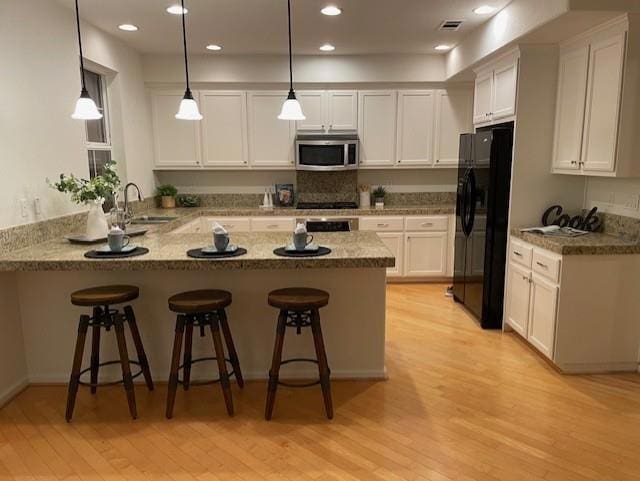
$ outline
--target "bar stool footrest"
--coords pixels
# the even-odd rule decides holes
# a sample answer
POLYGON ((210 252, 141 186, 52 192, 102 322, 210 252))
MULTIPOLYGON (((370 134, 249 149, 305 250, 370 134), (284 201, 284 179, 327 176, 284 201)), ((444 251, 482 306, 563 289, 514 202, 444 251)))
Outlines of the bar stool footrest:
MULTIPOLYGON (((93 387, 103 387, 116 385, 124 383, 124 378, 116 381, 97 383, 86 382, 79 379, 78 384, 82 386, 93 387)), ((129 360, 129 365, 134 365, 140 367, 140 370, 131 376, 132 380, 138 377, 143 374, 142 364, 138 361, 133 360, 129 360)), ((110 365, 121 364, 121 360, 115 360, 113 361, 109 361, 98 364, 99 368, 110 365)), ((90 372, 93 368, 89 367, 79 372, 79 376, 80 378, 85 374, 90 372)))
MULTIPOLYGON (((195 380, 197 381, 189 380, 189 387, 196 386, 200 386, 216 384, 220 383, 222 379, 218 378, 213 380, 195 380)), ((204 357, 192 360, 191 361, 191 366, 197 363, 208 361, 217 361, 217 357, 204 357)), ((232 368, 228 373, 228 377, 235 376, 235 372, 232 368)), ((233 367, 230 359, 225 358, 225 362, 233 367)), ((181 364, 178 368, 178 372, 184 369, 185 365, 181 364)), ((184 380, 178 377, 178 384, 184 384, 184 380)))
MULTIPOLYGON (((286 381, 282 381, 278 380, 277 384, 285 387, 294 388, 305 388, 315 386, 321 384, 321 380, 318 380, 310 382, 304 383, 294 383, 286 381)), ((303 358, 294 358, 286 360, 280 362, 280 365, 283 365, 291 363, 302 362, 312 363, 317 365, 319 363, 317 359, 303 358)))

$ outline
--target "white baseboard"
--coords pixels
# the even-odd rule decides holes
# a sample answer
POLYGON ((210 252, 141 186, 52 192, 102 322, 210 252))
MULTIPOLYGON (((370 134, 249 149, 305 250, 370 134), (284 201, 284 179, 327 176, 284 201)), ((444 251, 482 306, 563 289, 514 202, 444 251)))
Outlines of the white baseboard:
POLYGON ((15 397, 28 387, 29 383, 28 379, 24 378, 0 393, 0 407, 2 407, 9 402, 15 397))
POLYGON ((608 363, 558 363, 557 365, 564 374, 600 374, 622 372, 640 372, 640 370, 637 362, 612 362, 608 363))

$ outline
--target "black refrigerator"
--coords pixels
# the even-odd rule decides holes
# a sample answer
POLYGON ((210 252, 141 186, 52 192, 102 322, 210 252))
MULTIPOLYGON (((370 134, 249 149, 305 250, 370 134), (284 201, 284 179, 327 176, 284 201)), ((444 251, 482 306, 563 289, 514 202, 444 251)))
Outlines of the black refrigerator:
POLYGON ((508 222, 514 126, 511 122, 494 126, 477 129, 476 134, 462 134, 460 138, 460 159, 457 186, 455 252, 453 294, 455 301, 463 304, 485 330, 502 328, 507 243, 508 239, 508 222))

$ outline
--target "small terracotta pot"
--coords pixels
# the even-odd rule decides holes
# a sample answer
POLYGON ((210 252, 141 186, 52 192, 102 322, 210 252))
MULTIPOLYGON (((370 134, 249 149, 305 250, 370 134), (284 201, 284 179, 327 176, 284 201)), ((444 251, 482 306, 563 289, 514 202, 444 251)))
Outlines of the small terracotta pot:
POLYGON ((167 209, 172 209, 176 207, 176 204, 175 197, 171 196, 162 196, 161 199, 161 204, 162 208, 167 209))

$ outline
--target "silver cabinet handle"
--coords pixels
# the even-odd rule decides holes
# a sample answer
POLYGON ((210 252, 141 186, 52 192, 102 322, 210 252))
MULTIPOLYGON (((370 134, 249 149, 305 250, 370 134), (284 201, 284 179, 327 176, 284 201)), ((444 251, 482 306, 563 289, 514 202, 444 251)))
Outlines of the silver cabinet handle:
POLYGON ((517 251, 513 251, 513 254, 517 256, 522 257, 522 254, 521 253, 517 251))
POLYGON ((222 224, 222 227, 227 228, 232 228, 235 226, 232 224, 222 224))
POLYGON ((273 225, 268 225, 267 228, 269 229, 273 229, 278 228, 278 225, 277 225, 271 224, 273 225))
POLYGON ((429 222, 426 222, 421 224, 422 227, 429 227, 433 226, 433 223, 429 222))
POLYGON ((378 222, 377 227, 389 227, 389 224, 387 223, 379 223, 378 222))
POLYGON ((527 280, 528 282, 529 278, 528 277, 523 275, 522 278, 523 280, 527 280))
POLYGON ((538 261, 536 261, 536 264, 541 267, 547 269, 548 269, 548 266, 547 265, 542 263, 538 261))

